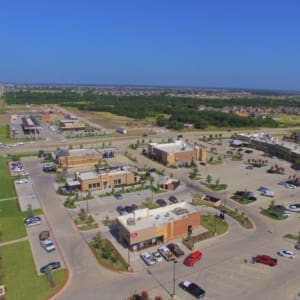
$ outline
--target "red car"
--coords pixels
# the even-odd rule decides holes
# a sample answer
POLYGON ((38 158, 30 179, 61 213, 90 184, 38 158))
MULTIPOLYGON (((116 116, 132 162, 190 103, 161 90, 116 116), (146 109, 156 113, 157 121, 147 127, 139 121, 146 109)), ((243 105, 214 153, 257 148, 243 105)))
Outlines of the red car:
POLYGON ((259 263, 265 264, 270 266, 274 266, 277 265, 277 259, 267 255, 258 255, 255 257, 255 261, 259 263))
POLYGON ((194 264, 198 262, 201 258, 202 256, 202 252, 198 250, 197 250, 193 252, 188 256, 186 258, 184 261, 184 264, 187 266, 194 266, 194 264))

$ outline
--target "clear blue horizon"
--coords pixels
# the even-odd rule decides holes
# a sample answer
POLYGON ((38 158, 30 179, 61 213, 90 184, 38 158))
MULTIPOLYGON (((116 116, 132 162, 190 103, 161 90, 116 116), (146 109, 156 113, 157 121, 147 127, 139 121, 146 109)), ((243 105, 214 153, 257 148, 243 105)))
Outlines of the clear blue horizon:
POLYGON ((84 84, 115 85, 183 86, 292 90, 300 90, 300 2, 295 0, 280 1, 258 0, 246 1, 231 0, 223 1, 219 0, 211 1, 192 0, 188 1, 166 0, 139 1, 133 0, 122 1, 70 0, 53 1, 19 0, 5 0, 1 2, 0 19, 1 60, 0 73, 0 82, 84 84))

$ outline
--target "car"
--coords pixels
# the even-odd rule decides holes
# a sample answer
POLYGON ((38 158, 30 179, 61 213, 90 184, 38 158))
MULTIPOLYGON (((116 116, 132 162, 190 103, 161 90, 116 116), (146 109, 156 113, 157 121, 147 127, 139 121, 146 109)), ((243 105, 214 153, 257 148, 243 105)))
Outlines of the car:
POLYGON ((127 213, 132 213, 133 211, 132 206, 125 206, 124 208, 127 213))
POLYGON ((201 161, 198 163, 203 166, 206 166, 206 163, 201 161))
POLYGON ((176 244, 175 243, 171 243, 167 245, 167 246, 173 254, 177 257, 183 256, 184 255, 184 251, 176 244))
POLYGON ((253 153, 253 150, 250 150, 248 149, 244 151, 245 153, 249 154, 253 153))
POLYGON ((300 250, 300 241, 298 241, 295 245, 295 249, 300 250))
POLYGON ((295 258, 295 253, 291 251, 287 250, 281 250, 276 253, 280 256, 286 257, 291 259, 295 258))
POLYGON ((118 200, 121 200, 122 199, 122 195, 120 194, 115 194, 115 198, 118 200))
POLYGON ((294 189, 296 188, 296 186, 292 184, 286 182, 284 186, 287 188, 294 189))
POLYGON ((178 203, 178 200, 175 196, 171 196, 167 199, 171 202, 174 203, 178 203))
POLYGON ((273 191, 269 190, 261 190, 261 193, 260 194, 264 196, 270 197, 274 197, 275 195, 275 193, 273 191))
POLYGON ((276 266, 278 262, 277 259, 272 257, 268 255, 258 255, 255 257, 255 261, 259 263, 265 264, 271 266, 276 266))
POLYGON ((45 239, 47 240, 41 240, 40 243, 43 248, 48 252, 52 252, 56 250, 56 248, 54 244, 50 239, 45 239))
POLYGON ((138 206, 135 204, 133 204, 131 205, 132 211, 134 211, 138 209, 138 206))
POLYGON ((199 299, 204 297, 206 293, 205 290, 204 290, 199 286, 197 284, 187 280, 186 281, 182 281, 179 285, 182 289, 186 291, 192 295, 196 298, 199 299))
POLYGON ((163 207, 167 205, 166 201, 162 199, 158 199, 157 201, 156 199, 156 203, 160 206, 163 207))
POLYGON ((282 181, 277 184, 279 185, 285 185, 287 183, 284 181, 282 181))
POLYGON ((198 250, 197 250, 193 252, 187 256, 183 263, 187 266, 194 266, 199 260, 200 262, 200 260, 202 256, 202 252, 198 250))
POLYGON ((50 232, 46 230, 45 231, 41 231, 39 234, 39 239, 40 241, 44 241, 48 239, 49 239, 50 235, 50 232))
POLYGON ((37 216, 28 216, 30 217, 26 217, 24 220, 24 222, 25 224, 29 222, 36 221, 41 221, 41 217, 37 216))
POLYGON ((23 179, 16 180, 15 183, 20 184, 24 184, 29 182, 27 178, 21 178, 23 179))
POLYGON ((142 259, 146 264, 150 266, 150 265, 154 265, 156 262, 155 258, 153 257, 151 253, 147 252, 142 252, 144 253, 140 253, 142 254, 140 255, 142 259))
POLYGON ((166 246, 162 246, 158 248, 159 253, 161 254, 163 258, 164 258, 168 261, 170 261, 175 260, 175 259, 171 251, 166 246))
POLYGON ((24 176, 29 176, 29 172, 22 170, 24 171, 22 171, 17 175, 24 176))
POLYGON ((116 210, 118 211, 120 215, 126 215, 127 213, 127 212, 124 206, 120 205, 118 206, 117 206, 116 210))
POLYGON ((252 165, 249 165, 245 167, 247 168, 245 169, 252 170, 254 169, 254 166, 252 165))
POLYGON ((261 192, 265 191, 269 191, 269 188, 262 186, 261 185, 258 189, 258 191, 262 191, 261 192))
POLYGON ((45 273, 47 269, 48 269, 52 270, 57 269, 61 267, 61 265, 59 261, 55 261, 57 262, 52 262, 47 264, 40 268, 40 273, 45 273))
POLYGON ((300 204, 291 204, 287 206, 286 209, 293 212, 300 212, 300 204))
POLYGON ((162 260, 163 258, 162 257, 158 251, 154 251, 153 253, 152 251, 152 255, 157 262, 163 261, 162 260))
POLYGON ((28 228, 42 224, 41 223, 41 221, 37 219, 32 219, 34 220, 31 220, 27 222, 25 222, 26 227, 28 228))

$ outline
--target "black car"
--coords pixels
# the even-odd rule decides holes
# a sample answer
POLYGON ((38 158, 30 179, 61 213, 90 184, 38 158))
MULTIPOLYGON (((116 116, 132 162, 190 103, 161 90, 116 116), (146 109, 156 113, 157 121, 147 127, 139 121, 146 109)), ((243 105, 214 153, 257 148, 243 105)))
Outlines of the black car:
POLYGON ((167 245, 167 246, 172 253, 177 257, 183 256, 184 255, 184 251, 176 244, 175 243, 171 243, 167 245))
POLYGON ((137 210, 138 208, 139 207, 135 204, 132 204, 131 207, 133 211, 137 210))
POLYGON ((158 199, 157 201, 156 199, 156 203, 160 206, 163 207, 167 205, 166 201, 162 199, 158 199))
POLYGON ((40 268, 40 271, 41 273, 45 273, 47 269, 48 268, 52 270, 57 269, 61 267, 61 265, 59 261, 55 262, 48 263, 47 265, 46 265, 40 268))
POLYGON ((250 154, 253 153, 253 150, 250 150, 248 149, 243 152, 250 154))
POLYGON ((175 196, 171 196, 167 199, 171 202, 174 203, 178 203, 178 201, 176 197, 175 196))
POLYGON ((132 213, 133 211, 132 206, 126 206, 124 207, 126 212, 128 213, 132 213))
POLYGON ((122 195, 120 194, 115 194, 115 198, 118 200, 121 200, 122 199, 122 195))
POLYGON ((199 299, 204 297, 205 295, 205 291, 200 287, 196 284, 192 282, 188 281, 184 281, 179 284, 180 287, 188 292, 196 298, 199 299))

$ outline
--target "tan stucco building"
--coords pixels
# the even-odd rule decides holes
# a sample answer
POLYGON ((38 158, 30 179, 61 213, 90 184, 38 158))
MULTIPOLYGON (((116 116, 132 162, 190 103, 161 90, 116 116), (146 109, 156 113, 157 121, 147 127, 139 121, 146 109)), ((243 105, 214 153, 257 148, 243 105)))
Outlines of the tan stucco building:
POLYGON ((135 251, 163 243, 166 243, 171 240, 178 238, 186 237, 200 226, 200 211, 194 206, 185 202, 178 203, 155 209, 150 209, 146 208, 137 210, 130 214, 118 217, 117 221, 119 242, 127 244, 130 250, 135 251))
POLYGON ((85 167, 89 166, 93 166, 99 163, 101 160, 102 155, 98 152, 95 150, 79 149, 75 149, 73 150, 57 150, 54 154, 57 161, 60 167, 65 168, 85 167))
POLYGON ((197 160, 206 161, 207 157, 207 153, 205 149, 201 149, 198 145, 190 145, 180 140, 172 143, 158 144, 160 143, 148 143, 148 156, 166 165, 173 165, 190 164, 192 160, 196 161, 197 160))
POLYGON ((99 170, 99 172, 92 172, 76 173, 74 178, 67 179, 67 186, 72 187, 77 187, 83 192, 98 190, 109 189, 120 186, 124 186, 133 184, 139 182, 140 178, 135 171, 131 169, 131 167, 126 166, 124 167, 120 167, 111 169, 99 170))

